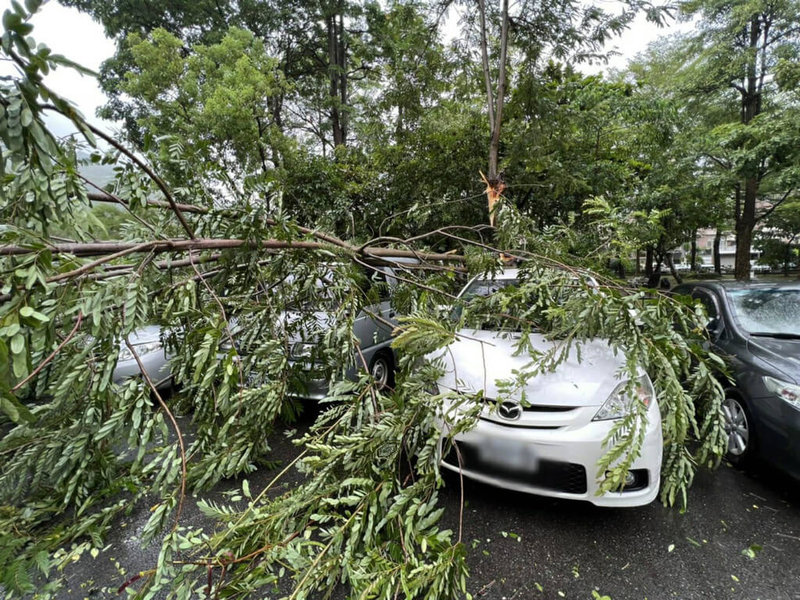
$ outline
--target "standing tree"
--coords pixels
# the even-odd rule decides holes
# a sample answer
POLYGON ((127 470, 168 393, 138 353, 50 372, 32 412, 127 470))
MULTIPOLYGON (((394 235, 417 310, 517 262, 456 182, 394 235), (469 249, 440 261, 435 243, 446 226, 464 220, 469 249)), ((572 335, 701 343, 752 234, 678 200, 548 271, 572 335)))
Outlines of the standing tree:
POLYGON ((751 250, 754 229, 764 211, 776 206, 787 198, 796 181, 787 181, 785 170, 796 162, 798 132, 796 115, 778 94, 776 67, 781 61, 796 60, 800 54, 800 4, 796 0, 743 2, 738 0, 691 0, 682 4, 682 9, 688 17, 699 17, 699 33, 689 40, 683 76, 684 83, 699 102, 720 102, 728 116, 726 122, 710 130, 705 138, 704 155, 722 170, 722 178, 732 182, 736 244, 735 277, 741 280, 749 279, 751 250))
POLYGON ((664 13, 648 3, 635 0, 626 1, 620 13, 613 14, 594 4, 582 4, 573 0, 555 0, 543 3, 523 1, 515 5, 515 14, 510 14, 508 0, 501 0, 499 11, 494 7, 487 7, 485 0, 478 0, 477 15, 468 14, 465 20, 468 26, 477 21, 477 40, 480 50, 489 132, 488 170, 485 179, 490 219, 492 226, 497 203, 507 185, 500 169, 501 132, 508 85, 509 72, 531 73, 542 68, 542 59, 566 59, 578 62, 589 59, 602 59, 601 52, 604 42, 625 29, 639 10, 646 8, 649 18, 660 23, 664 13), (495 37, 490 36, 491 31, 498 33, 495 37))

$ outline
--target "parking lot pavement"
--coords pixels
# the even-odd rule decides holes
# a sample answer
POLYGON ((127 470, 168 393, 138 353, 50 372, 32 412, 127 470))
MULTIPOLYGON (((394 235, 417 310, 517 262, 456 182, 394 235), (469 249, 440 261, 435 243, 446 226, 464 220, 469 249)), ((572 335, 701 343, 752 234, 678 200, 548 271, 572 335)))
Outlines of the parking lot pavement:
MULTIPOLYGON (((469 588, 473 596, 488 599, 568 598, 581 599, 608 596, 614 600, 643 599, 723 599, 800 600, 800 491, 779 474, 764 471, 759 479, 725 465, 716 471, 699 473, 689 495, 689 507, 685 513, 654 503, 642 508, 602 509, 589 505, 516 494, 477 484, 466 484, 462 540, 470 547, 468 557, 471 573, 469 588)), ((444 495, 447 525, 457 531, 460 499, 456 477, 450 477, 444 495)))
MULTIPOLYGON (((779 474, 766 472, 756 477, 724 465, 714 473, 700 472, 689 494, 689 508, 685 513, 656 504, 634 509, 598 509, 593 505, 535 497, 466 482, 462 539, 467 547, 471 576, 467 585, 473 597, 487 600, 538 599, 593 599, 593 590, 614 600, 711 599, 800 600, 800 491, 779 474)), ((68 583, 60 595, 61 599, 120 598, 116 589, 132 575, 155 564, 157 547, 141 548, 137 537, 148 518, 152 502, 142 502, 110 532, 108 547, 93 558, 87 554, 64 571, 68 583)), ((443 525, 458 531, 461 496, 457 477, 448 476, 440 497, 446 508, 443 525)), ((279 431, 274 438, 275 458, 288 461, 297 451, 279 431)), ((182 521, 184 525, 208 525, 190 497, 182 521)), ((276 472, 264 469, 247 477, 254 493, 269 482, 276 472)), ((240 486, 239 482, 226 482, 206 497, 223 501, 222 491, 240 486)), ((348 595, 342 590, 335 597, 345 599, 348 595)))

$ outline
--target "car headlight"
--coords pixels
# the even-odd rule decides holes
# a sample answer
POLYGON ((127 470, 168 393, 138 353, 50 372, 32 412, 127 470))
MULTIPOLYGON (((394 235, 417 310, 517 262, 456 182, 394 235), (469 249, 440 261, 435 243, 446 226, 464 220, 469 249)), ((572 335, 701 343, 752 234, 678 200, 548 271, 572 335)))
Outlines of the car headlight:
POLYGON ((309 360, 313 354, 314 344, 303 342, 297 342, 292 345, 291 354, 292 358, 298 359, 309 360))
POLYGON ((766 389, 775 394, 788 403, 799 409, 800 407, 800 386, 776 379, 768 376, 764 376, 763 379, 766 389))
POLYGON ((633 394, 628 393, 629 381, 624 381, 617 385, 593 419, 593 421, 616 419, 622 418, 632 413, 636 402, 641 402, 645 407, 649 407, 655 396, 654 389, 648 375, 643 375, 634 381, 633 390, 633 394))
MULTIPOLYGON (((157 351, 161 349, 161 341, 154 341, 146 343, 134 345, 133 347, 136 353, 140 358, 145 355, 157 351)), ((134 359, 134 355, 127 345, 121 348, 119 354, 118 361, 126 361, 134 359)))

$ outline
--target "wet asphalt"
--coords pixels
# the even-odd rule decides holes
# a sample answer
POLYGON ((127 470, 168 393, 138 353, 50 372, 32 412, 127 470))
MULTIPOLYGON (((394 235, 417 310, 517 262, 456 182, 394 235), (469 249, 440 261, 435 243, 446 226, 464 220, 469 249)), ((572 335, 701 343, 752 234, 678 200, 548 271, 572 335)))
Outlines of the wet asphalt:
MULTIPOLYGON (((458 533, 468 549, 469 591, 473 597, 489 600, 536 599, 591 599, 608 597, 612 600, 707 599, 800 600, 800 485, 761 464, 747 473, 725 464, 714 472, 700 471, 689 493, 689 506, 685 512, 656 503, 641 508, 599 509, 590 504, 556 500, 509 492, 481 484, 465 482, 463 501, 457 476, 448 476, 440 497, 445 509, 442 525, 458 533)), ((108 536, 106 548, 95 557, 85 554, 62 572, 67 582, 58 597, 67 600, 90 598, 124 598, 117 589, 138 572, 155 566, 157 544, 143 549, 138 537, 150 514, 151 503, 143 501, 117 523, 108 536)), ((279 430, 273 438, 274 457, 286 464, 298 451, 279 430)), ((196 507, 197 498, 187 497, 182 525, 213 527, 196 507)), ((273 478, 280 468, 263 469, 247 477, 254 495, 273 478)), ((227 481, 203 497, 226 502, 224 491, 239 488, 239 481, 227 481)), ((295 473, 283 485, 291 486, 299 479, 295 473)), ((345 600, 348 594, 342 590, 335 597, 345 600)))

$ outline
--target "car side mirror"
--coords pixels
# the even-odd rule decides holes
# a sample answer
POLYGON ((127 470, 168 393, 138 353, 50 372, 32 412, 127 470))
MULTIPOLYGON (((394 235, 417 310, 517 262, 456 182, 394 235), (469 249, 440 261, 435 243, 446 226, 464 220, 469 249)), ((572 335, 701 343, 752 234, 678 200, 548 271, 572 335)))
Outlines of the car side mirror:
POLYGON ((722 322, 719 316, 715 316, 708 321, 705 328, 707 332, 709 337, 712 341, 716 341, 722 332, 722 322))

